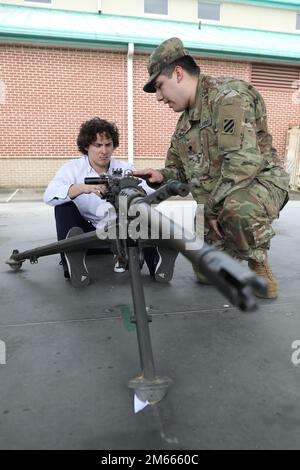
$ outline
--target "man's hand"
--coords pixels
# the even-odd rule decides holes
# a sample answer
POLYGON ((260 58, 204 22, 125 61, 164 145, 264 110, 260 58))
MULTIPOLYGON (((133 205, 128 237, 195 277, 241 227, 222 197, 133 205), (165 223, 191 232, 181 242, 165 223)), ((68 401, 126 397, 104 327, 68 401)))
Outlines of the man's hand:
POLYGON ((217 220, 212 218, 210 219, 209 220, 209 224, 210 226, 215 232, 217 234, 219 238, 224 239, 225 239, 225 237, 219 224, 217 220))
POLYGON ((144 179, 150 183, 154 184, 156 183, 158 184, 162 182, 164 178, 160 171, 154 169, 148 168, 147 169, 136 171, 133 172, 133 175, 144 179))
POLYGON ((100 197, 105 194, 105 193, 107 189, 106 185, 90 185, 82 183, 83 184, 75 184, 71 185, 68 192, 68 196, 72 199, 74 199, 75 198, 81 194, 88 194, 93 193, 100 197))

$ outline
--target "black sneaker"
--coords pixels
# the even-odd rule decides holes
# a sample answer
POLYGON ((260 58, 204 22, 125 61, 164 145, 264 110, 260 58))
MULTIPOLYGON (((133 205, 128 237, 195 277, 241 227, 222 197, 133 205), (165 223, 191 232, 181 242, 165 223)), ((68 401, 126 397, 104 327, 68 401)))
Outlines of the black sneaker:
POLYGON ((157 247, 157 250, 159 257, 156 267, 154 277, 156 281, 164 283, 168 282, 172 280, 175 262, 179 252, 174 250, 161 247, 157 247))
MULTIPOLYGON (((85 261, 86 251, 76 251, 72 252, 64 252, 68 268, 67 274, 69 275, 71 282, 74 287, 82 287, 87 286, 90 282, 90 280, 85 261)), ((69 230, 66 239, 84 233, 82 229, 78 227, 74 227, 69 230)), ((67 277, 65 269, 64 273, 65 277, 67 277)))

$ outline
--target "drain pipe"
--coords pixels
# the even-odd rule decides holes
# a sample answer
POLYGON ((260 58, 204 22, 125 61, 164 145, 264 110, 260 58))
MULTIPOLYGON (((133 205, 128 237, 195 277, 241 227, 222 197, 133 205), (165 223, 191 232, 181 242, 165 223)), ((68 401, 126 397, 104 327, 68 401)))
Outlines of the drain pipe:
POLYGON ((128 43, 127 66, 127 89, 128 107, 127 111, 128 133, 128 163, 133 164, 134 159, 133 148, 133 61, 134 47, 134 43, 128 43))

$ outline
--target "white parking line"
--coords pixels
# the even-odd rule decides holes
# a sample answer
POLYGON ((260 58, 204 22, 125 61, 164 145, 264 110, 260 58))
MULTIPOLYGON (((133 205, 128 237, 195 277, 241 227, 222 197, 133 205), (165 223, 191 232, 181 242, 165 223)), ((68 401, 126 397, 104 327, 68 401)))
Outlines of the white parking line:
POLYGON ((19 190, 19 188, 15 190, 13 194, 9 196, 9 198, 4 201, 7 202, 7 203, 11 201, 12 198, 16 195, 19 190))

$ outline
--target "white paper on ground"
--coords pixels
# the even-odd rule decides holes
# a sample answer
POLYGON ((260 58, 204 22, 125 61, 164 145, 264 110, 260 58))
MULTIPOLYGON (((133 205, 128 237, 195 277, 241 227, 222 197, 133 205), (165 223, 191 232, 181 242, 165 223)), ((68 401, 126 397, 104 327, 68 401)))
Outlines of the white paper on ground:
POLYGON ((146 399, 146 402, 143 401, 138 398, 136 394, 134 396, 134 412, 137 413, 142 410, 148 405, 149 405, 149 403, 146 399))

